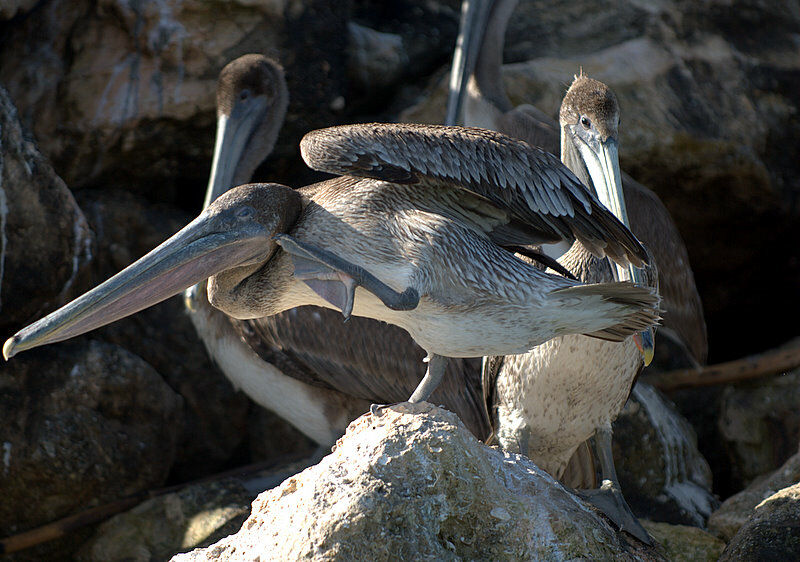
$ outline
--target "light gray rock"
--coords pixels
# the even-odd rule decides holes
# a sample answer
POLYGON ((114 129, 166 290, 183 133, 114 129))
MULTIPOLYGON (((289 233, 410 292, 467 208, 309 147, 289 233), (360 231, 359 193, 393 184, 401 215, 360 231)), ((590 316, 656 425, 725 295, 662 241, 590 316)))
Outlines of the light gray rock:
POLYGON ((730 540, 751 517, 759 504, 777 492, 794 484, 800 482, 800 452, 790 458, 782 467, 770 474, 760 477, 745 489, 727 499, 711 516, 708 521, 708 529, 726 540, 730 540))
POLYGON ((240 532, 211 546, 172 558, 177 562, 208 560, 281 560, 309 558, 351 560, 420 559, 450 560, 465 559, 517 560, 576 558, 635 560, 661 559, 659 554, 631 538, 629 543, 616 534, 606 521, 522 456, 501 453, 479 443, 454 415, 426 403, 414 406, 405 403, 385 408, 376 416, 367 414, 353 422, 332 453, 317 464, 259 496, 240 532))
POLYGON ((157 200, 174 200, 206 183, 212 148, 216 81, 219 70, 229 61, 250 51, 274 56, 285 65, 292 101, 278 153, 295 152, 300 136, 309 129, 333 122, 334 112, 329 105, 344 93, 347 3, 331 3, 323 0, 228 2, 220 5, 194 1, 146 0, 138 3, 119 0, 87 1, 43 0, 38 8, 17 23, 3 30, 4 43, 0 53, 0 81, 6 82, 26 124, 31 126, 41 146, 71 187, 117 187, 137 191, 157 200))
POLYGON ((349 61, 349 71, 357 86, 365 90, 379 90, 397 82, 404 72, 404 68, 408 63, 408 56, 403 44, 403 40, 400 35, 380 32, 350 21, 348 25, 350 54, 349 61))

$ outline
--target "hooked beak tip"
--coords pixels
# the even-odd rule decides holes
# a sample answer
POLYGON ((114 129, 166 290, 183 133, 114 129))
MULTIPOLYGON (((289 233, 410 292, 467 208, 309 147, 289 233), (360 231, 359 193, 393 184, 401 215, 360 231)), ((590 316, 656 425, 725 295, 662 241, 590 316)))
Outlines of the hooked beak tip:
POLYGON ((651 363, 654 357, 654 338, 652 329, 647 330, 633 335, 634 342, 643 358, 644 365, 647 366, 651 363))
POLYGON ((16 354, 17 350, 15 348, 19 340, 18 336, 14 336, 14 337, 7 339, 3 346, 3 351, 2 349, 4 359, 7 361, 16 354))

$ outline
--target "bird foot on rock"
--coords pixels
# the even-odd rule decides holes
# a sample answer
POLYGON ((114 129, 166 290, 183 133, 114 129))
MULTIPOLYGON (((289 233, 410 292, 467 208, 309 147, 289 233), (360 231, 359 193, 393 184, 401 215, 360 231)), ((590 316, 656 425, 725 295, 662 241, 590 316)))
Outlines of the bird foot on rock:
POLYGON ((583 490, 575 492, 581 497, 596 507, 612 521, 619 529, 629 534, 648 545, 653 545, 653 540, 630 509, 619 488, 609 480, 603 480, 601 487, 594 490, 583 490))

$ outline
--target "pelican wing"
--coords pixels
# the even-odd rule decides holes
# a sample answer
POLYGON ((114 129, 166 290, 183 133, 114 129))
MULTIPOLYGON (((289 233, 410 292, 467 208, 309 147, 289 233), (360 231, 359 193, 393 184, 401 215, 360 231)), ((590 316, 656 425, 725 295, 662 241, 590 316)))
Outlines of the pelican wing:
POLYGON ((632 263, 639 266, 646 262, 646 253, 639 242, 555 156, 499 133, 485 129, 408 124, 366 124, 341 126, 309 132, 301 141, 301 151, 304 159, 311 168, 331 173, 372 178, 394 183, 423 185, 432 189, 442 185, 464 189, 484 199, 525 224, 535 235, 535 240, 541 242, 578 239, 596 255, 609 257, 622 264, 632 263))
POLYGON ((706 326, 701 302, 690 264, 687 250, 679 233, 666 208, 656 194, 627 175, 623 174, 624 190, 631 228, 639 238, 645 242, 659 270, 659 292, 662 296, 663 328, 671 329, 699 364, 705 364, 708 348, 706 326))
MULTIPOLYGON (((382 404, 406 401, 425 374, 424 351, 415 344, 407 332, 395 326, 363 317, 353 317, 345 324, 337 311, 306 305, 274 316, 245 321, 231 320, 235 328, 250 346, 266 361, 276 365, 283 373, 306 383, 335 390, 347 395, 382 404)), ((488 424, 481 401, 480 366, 479 360, 449 359, 444 379, 429 400, 456 413, 477 437, 484 439, 488 433, 488 424)))

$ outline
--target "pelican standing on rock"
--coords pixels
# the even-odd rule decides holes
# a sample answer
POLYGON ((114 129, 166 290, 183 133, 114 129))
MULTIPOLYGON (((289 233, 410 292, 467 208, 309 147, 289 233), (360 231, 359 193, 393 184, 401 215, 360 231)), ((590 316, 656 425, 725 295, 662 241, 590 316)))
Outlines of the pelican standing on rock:
POLYGON ((336 127, 308 133, 300 146, 305 161, 317 170, 350 175, 294 190, 274 184, 245 185, 227 192, 166 242, 109 280, 9 339, 3 349, 6 359, 20 351, 75 336, 150 306, 208 277, 208 302, 237 319, 259 318, 308 304, 337 309, 347 318, 351 313, 389 322, 405 329, 429 354, 428 370, 411 397, 412 402, 426 400, 442 378, 447 358, 518 353, 562 334, 582 333, 617 342, 658 322, 658 297, 653 290, 626 282, 587 285, 545 272, 518 259, 502 245, 523 246, 576 238, 597 256, 607 255, 622 265, 646 263, 647 254, 632 234, 551 155, 492 131, 435 126, 370 124, 336 127))
MULTIPOLYGON (((606 85, 583 76, 576 78, 562 103, 558 130, 533 106, 512 107, 502 85, 502 49, 506 27, 517 0, 491 2, 471 0, 466 6, 459 45, 467 51, 453 58, 462 63, 453 70, 448 118, 454 121, 461 111, 462 99, 466 124, 493 128, 553 151, 558 146, 556 130, 560 131, 561 160, 588 186, 596 190, 602 201, 627 225, 629 210, 633 229, 649 247, 659 268, 667 320, 677 338, 699 363, 705 359, 707 347, 702 311, 683 244, 665 208, 653 193, 626 176, 624 198, 617 154, 619 110, 615 95, 606 85)), ((611 423, 621 410, 642 367, 642 359, 631 341, 616 346, 577 335, 553 339, 524 355, 486 358, 484 369, 484 388, 496 439, 504 448, 523 452, 556 477, 563 478, 573 455, 584 460, 583 473, 572 474, 566 479, 574 485, 593 481, 593 463, 586 464, 586 440, 594 434, 603 480, 602 490, 591 492, 589 497, 622 528, 648 543, 650 539, 628 507, 620 491, 611 451, 611 423)), ((585 282, 600 282, 627 277, 626 272, 614 272, 606 260, 597 260, 578 242, 558 261, 585 282)), ((655 270, 647 271, 649 283, 656 285, 655 270)))
MULTIPOLYGON (((186 292, 185 298, 191 319, 208 352, 232 384, 243 391, 258 404, 279 415, 321 446, 329 447, 341 436, 351 421, 368 410, 371 403, 391 403, 405 400, 413 391, 424 374, 423 352, 403 329, 368 318, 355 317, 346 323, 331 309, 310 306, 259 319, 238 320, 209 305, 205 282, 201 282, 186 292)), ((227 65, 220 73, 217 92, 218 123, 213 162, 204 208, 233 186, 248 182, 257 165, 272 151, 288 105, 288 92, 280 65, 261 55, 245 55, 227 65)), ((455 412, 475 435, 484 440, 489 431, 480 389, 480 364, 475 360, 451 360, 447 366, 447 375, 431 399, 455 412)))

